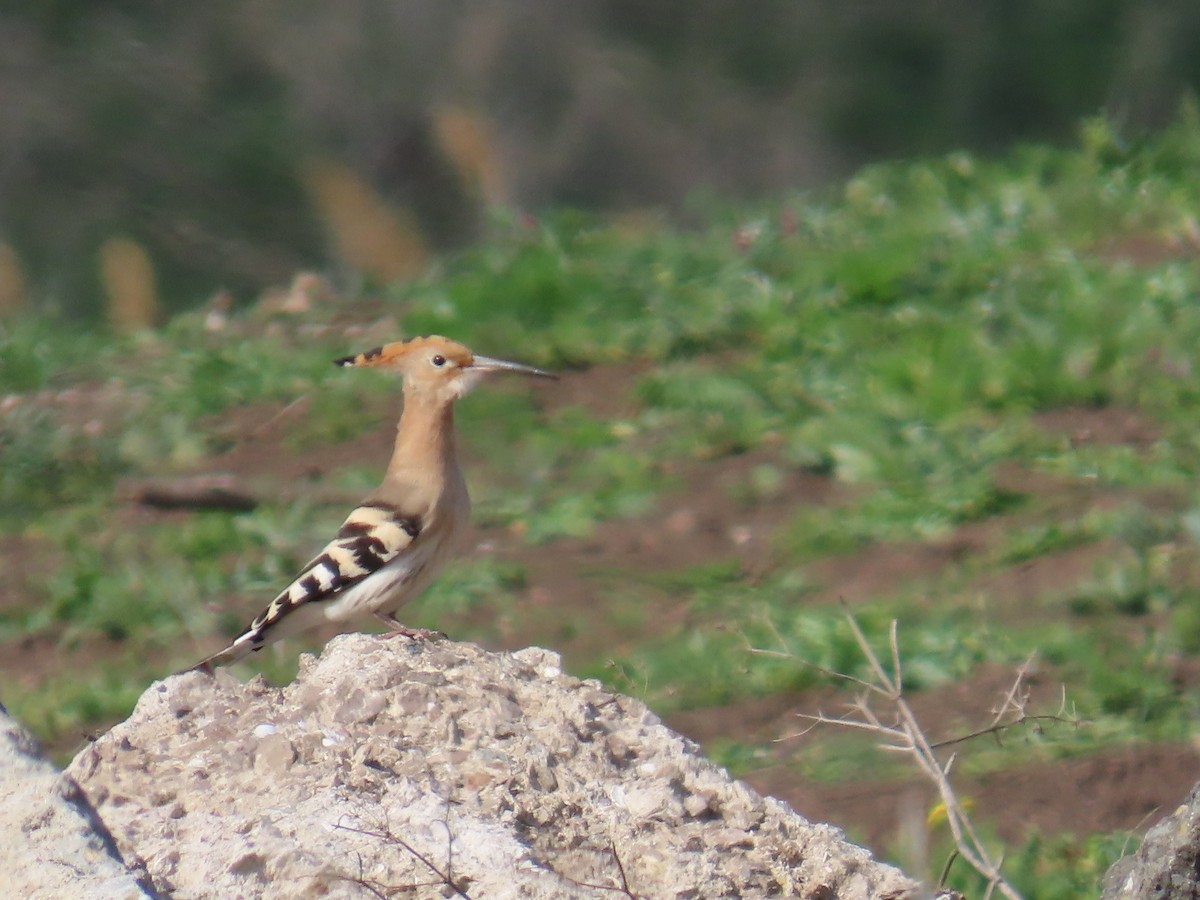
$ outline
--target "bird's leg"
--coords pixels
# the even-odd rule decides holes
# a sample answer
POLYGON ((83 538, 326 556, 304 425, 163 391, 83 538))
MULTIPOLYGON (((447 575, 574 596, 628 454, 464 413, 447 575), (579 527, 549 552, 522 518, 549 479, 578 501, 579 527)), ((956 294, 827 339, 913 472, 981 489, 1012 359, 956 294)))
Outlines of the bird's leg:
POLYGON ((430 640, 443 639, 447 637, 443 632, 421 628, 412 628, 401 623, 393 616, 378 611, 373 614, 392 630, 380 636, 385 639, 399 636, 414 639, 430 640))

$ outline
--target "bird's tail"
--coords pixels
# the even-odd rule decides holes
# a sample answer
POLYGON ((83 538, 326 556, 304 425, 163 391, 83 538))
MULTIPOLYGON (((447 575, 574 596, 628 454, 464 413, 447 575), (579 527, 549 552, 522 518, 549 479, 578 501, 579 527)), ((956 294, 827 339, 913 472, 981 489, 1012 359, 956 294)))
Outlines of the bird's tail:
POLYGON ((253 642, 254 633, 249 633, 239 637, 226 648, 205 658, 184 672, 198 671, 212 674, 215 667, 230 665, 239 661, 249 654, 257 645, 253 642))

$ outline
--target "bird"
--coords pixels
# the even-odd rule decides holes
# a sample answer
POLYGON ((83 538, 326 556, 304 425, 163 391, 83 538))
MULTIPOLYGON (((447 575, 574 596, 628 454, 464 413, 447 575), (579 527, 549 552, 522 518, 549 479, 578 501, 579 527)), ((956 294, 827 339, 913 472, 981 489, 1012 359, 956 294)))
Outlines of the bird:
POLYGON ((302 632, 326 622, 344 623, 371 613, 393 630, 386 636, 431 637, 438 633, 404 626, 395 617, 397 610, 428 587, 451 556, 469 521, 470 497, 457 458, 454 405, 487 374, 507 372, 554 379, 553 373, 519 363, 474 354, 468 347, 437 334, 391 343, 333 361, 339 367, 370 367, 398 373, 402 377, 404 402, 391 457, 381 485, 347 516, 336 535, 228 646, 198 663, 192 669, 211 673, 214 667, 234 663, 280 638, 302 632))

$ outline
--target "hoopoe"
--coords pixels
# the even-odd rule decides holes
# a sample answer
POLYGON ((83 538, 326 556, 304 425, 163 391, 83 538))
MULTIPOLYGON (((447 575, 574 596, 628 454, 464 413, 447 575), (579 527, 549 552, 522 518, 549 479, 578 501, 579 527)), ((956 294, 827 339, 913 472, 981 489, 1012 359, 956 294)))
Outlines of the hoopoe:
POLYGON ((467 347, 438 335, 393 343, 334 361, 340 367, 374 367, 397 371, 403 378, 404 405, 390 462, 381 485, 348 516, 335 537, 226 649, 203 660, 193 668, 210 671, 213 666, 233 663, 270 642, 326 622, 342 623, 370 613, 391 627, 393 636, 428 637, 432 632, 404 627, 394 616, 400 607, 426 589, 451 555, 468 522, 471 501, 457 460, 453 419, 453 405, 487 373, 507 371, 548 378, 557 377, 534 367, 473 354, 467 347))

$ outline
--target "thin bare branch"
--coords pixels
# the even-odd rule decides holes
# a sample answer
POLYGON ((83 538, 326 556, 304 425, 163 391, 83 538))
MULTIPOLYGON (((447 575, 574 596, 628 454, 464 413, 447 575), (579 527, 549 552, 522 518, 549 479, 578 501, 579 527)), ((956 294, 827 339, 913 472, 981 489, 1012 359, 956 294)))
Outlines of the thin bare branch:
POLYGON ((903 682, 899 648, 898 645, 898 621, 894 619, 890 622, 889 638, 889 642, 892 653, 893 667, 893 679, 897 694, 903 694, 903 682))
MULTIPOLYGON (((885 738, 882 749, 906 754, 937 788, 956 850, 943 871, 943 882, 954 859, 961 858, 987 879, 989 895, 997 891, 1009 900, 1020 900, 1020 895, 1002 875, 1003 856, 995 861, 962 806, 948 777, 956 757, 953 753, 943 765, 934 749, 961 742, 965 738, 934 744, 928 740, 903 694, 903 672, 896 620, 891 621, 888 635, 892 672, 887 671, 847 604, 843 601, 842 606, 856 642, 872 674, 872 682, 835 673, 826 673, 859 684, 865 691, 852 703, 848 716, 835 719, 821 713, 801 716, 817 724, 831 724, 867 731, 885 738), (869 702, 883 694, 896 718, 893 724, 884 724, 869 702)), ((1032 656, 1023 663, 988 727, 971 736, 998 733, 1017 724, 1057 717, 1029 714, 1026 710, 1029 693, 1022 694, 1022 688, 1033 660, 1032 656)), ((799 661, 819 671, 827 670, 799 661)))
POLYGON ((957 753, 952 753, 947 759, 945 763, 941 766, 941 770, 944 777, 948 777, 953 766, 957 760, 957 753))
POLYGON ((748 646, 747 651, 753 654, 780 659, 796 660, 797 658, 790 652, 773 650, 748 646))
POLYGON ((894 698, 897 694, 896 687, 883 668, 877 655, 871 647, 865 635, 847 603, 843 598, 841 605, 859 648, 868 662, 878 682, 877 688, 882 684, 882 693, 894 698))
POLYGON ((1033 722, 1048 721, 1072 725, 1081 724, 1076 720, 1053 714, 1025 714, 1012 721, 993 725, 956 737, 936 742, 930 744, 931 748, 938 749, 962 743, 991 734, 999 734, 1009 729, 1033 722))
POLYGON ((441 870, 427 857, 402 838, 391 831, 390 827, 384 832, 380 832, 357 828, 343 824, 339 821, 334 828, 372 837, 395 844, 401 847, 426 867, 444 884, 465 900, 471 900, 470 896, 461 885, 454 880, 451 875, 441 870))
POLYGON ((358 879, 352 879, 354 883, 368 891, 380 900, 389 900, 388 896, 381 891, 374 883, 366 880, 360 876, 358 879))
POLYGON ((906 733, 899 729, 891 729, 874 722, 862 722, 849 719, 830 717, 818 712, 818 714, 797 714, 797 717, 812 721, 814 725, 823 724, 836 725, 840 727, 854 728, 875 733, 886 733, 899 738, 906 738, 906 733))
POLYGON ((825 723, 825 719, 806 716, 808 718, 813 719, 812 723, 806 728, 798 732, 793 732, 773 739, 772 743, 780 743, 802 737, 806 736, 820 725, 825 723))
POLYGON ((1067 701, 1064 685, 1062 689, 1062 698, 1057 714, 1035 714, 1027 712, 1029 694, 1025 681, 1037 654, 1031 654, 1018 668, 1013 683, 996 709, 990 725, 963 735, 929 744, 934 750, 948 747, 990 734, 998 737, 1011 728, 1035 722, 1056 722, 1076 726, 1082 724, 1078 718, 1066 713, 1067 701))
POLYGON ((632 900, 636 900, 635 896, 631 890, 623 863, 617 850, 614 842, 610 840, 610 849, 612 853, 620 875, 622 888, 625 894, 632 900))
POLYGON ((855 684, 867 691, 887 696, 888 692, 884 691, 877 685, 857 677, 826 668, 797 656, 789 652, 779 651, 755 647, 742 635, 749 653, 773 658, 789 660, 830 678, 855 684))
MULTIPOLYGON (((773 619, 768 616, 764 616, 765 621, 768 628, 782 649, 791 653, 791 649, 786 640, 778 628, 773 619)), ((793 657, 796 654, 792 653, 793 657)))
POLYGON ((940 891, 945 886, 951 867, 959 855, 957 848, 953 848, 948 856, 936 885, 936 889, 940 891))
POLYGON ((992 724, 997 725, 1002 721, 1006 713, 1011 709, 1023 712, 1028 700, 1028 690, 1019 702, 1017 696, 1024 683, 1025 678, 1035 658, 1036 654, 1032 652, 1018 668, 1012 685, 996 712, 992 724))
POLYGON ((610 839, 610 849, 620 877, 620 886, 606 885, 580 881, 560 873, 561 877, 580 887, 623 894, 631 900, 640 900, 639 896, 634 893, 630 887, 624 866, 614 842, 610 839))

